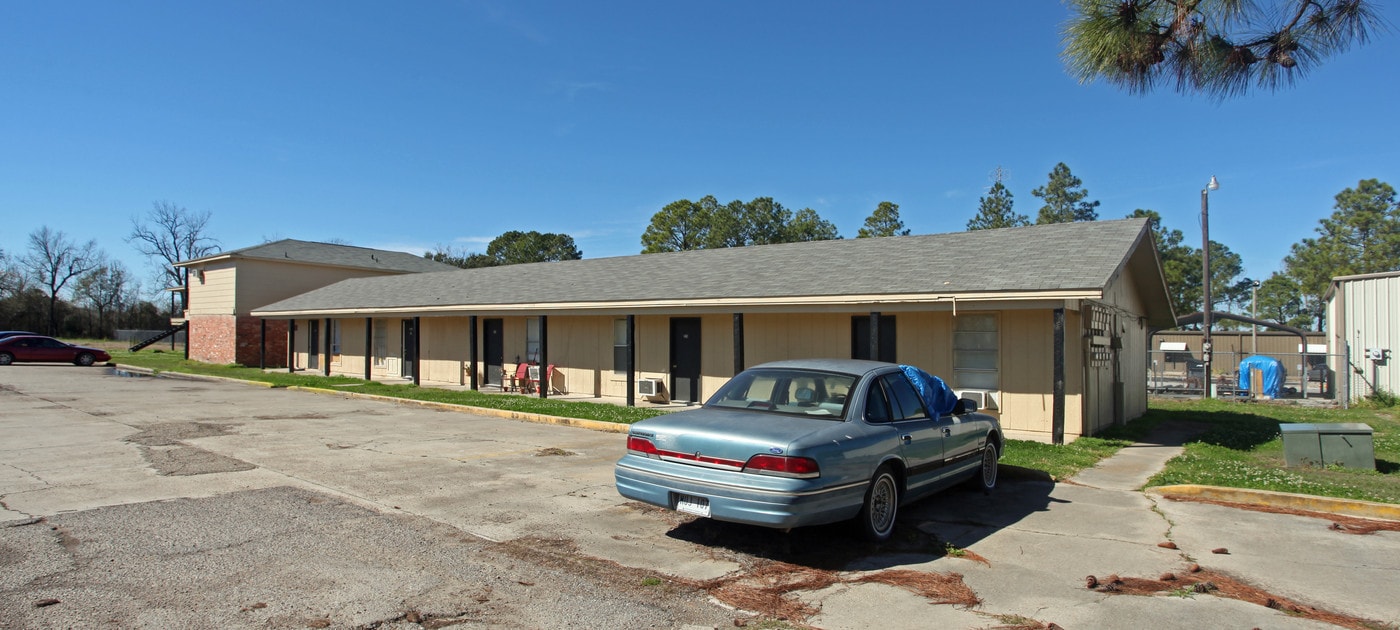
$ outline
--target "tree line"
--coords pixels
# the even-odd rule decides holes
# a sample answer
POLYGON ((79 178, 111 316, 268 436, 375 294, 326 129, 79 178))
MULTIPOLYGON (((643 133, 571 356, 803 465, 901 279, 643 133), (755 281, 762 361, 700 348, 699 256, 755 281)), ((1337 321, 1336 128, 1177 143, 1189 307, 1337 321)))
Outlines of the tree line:
MULTIPOLYGON (((165 329, 173 313, 184 310, 183 301, 176 307, 164 307, 149 299, 142 283, 121 262, 110 257, 93 239, 80 243, 64 232, 44 225, 29 234, 24 252, 0 252, 0 328, 69 337, 110 338, 117 329, 165 329)), ((160 287, 186 285, 188 272, 173 264, 217 251, 217 242, 204 234, 211 215, 207 212, 193 212, 169 202, 157 202, 147 215, 132 218, 132 230, 124 240, 157 264, 156 282, 160 287)), ((183 292, 171 292, 177 301, 183 299, 183 292)))
MULTIPOLYGON (((45 225, 31 232, 24 252, 0 252, 0 329, 28 330, 62 336, 109 337, 117 328, 160 329, 185 308, 181 288, 188 285, 188 271, 174 264, 218 252, 218 242, 207 234, 210 212, 194 212, 169 202, 157 202, 145 216, 132 218, 132 231, 124 239, 153 263, 157 286, 174 288, 170 307, 148 298, 144 283, 90 240, 82 243, 45 225)), ((1374 178, 1336 194, 1332 213, 1320 220, 1315 235, 1292 245, 1280 271, 1258 280, 1242 277, 1243 259, 1224 244, 1211 240, 1212 308, 1244 313, 1291 326, 1321 330, 1324 317, 1324 298, 1332 277, 1400 270, 1400 206, 1393 186, 1374 178)), ((709 194, 698 201, 676 200, 656 212, 641 236, 642 253, 840 239, 838 228, 809 207, 794 213, 769 196, 723 204, 709 194)), ((482 254, 440 244, 424 257, 466 268, 579 259, 584 255, 568 234, 509 231, 492 240, 482 254)), ((1126 216, 1150 220, 1166 283, 1177 313, 1200 311, 1202 298, 1201 253, 1180 230, 1167 227, 1155 210, 1137 209, 1126 216)), ((1040 202, 1035 224, 1098 220, 1099 201, 1091 200, 1081 180, 1062 162, 1052 169, 1045 184, 1030 191, 1040 202)), ((1016 212, 1014 198, 1000 169, 965 228, 975 230, 1031 225, 1030 216, 1016 212)), ((882 200, 858 229, 856 239, 909 235, 897 203, 882 200)), ((1222 328, 1242 325, 1222 320, 1222 328)))
MULTIPOLYGON (((1246 314, 1300 328, 1322 330, 1325 315, 1323 298, 1334 276, 1400 270, 1400 206, 1391 185, 1371 178, 1336 195, 1332 215, 1319 221, 1315 236, 1293 244, 1281 271, 1259 280, 1243 277, 1243 259, 1220 241, 1210 240, 1212 309, 1246 314)), ((842 239, 836 226, 809 208, 794 213, 769 197, 721 204, 713 194, 696 201, 681 199, 666 205, 654 215, 641 237, 642 254, 792 242, 842 239)), ((1014 195, 1005 184, 1005 172, 997 168, 987 194, 979 198, 977 212, 965 225, 968 231, 1098 220, 1099 201, 1091 200, 1082 182, 1063 162, 1053 167, 1045 183, 1029 193, 1041 202, 1034 220, 1016 211, 1014 195)), ((1180 314, 1200 311, 1203 303, 1201 249, 1190 244, 1183 231, 1165 226, 1158 211, 1137 208, 1125 218, 1146 218, 1151 222, 1155 243, 1173 305, 1180 314)), ((866 219, 856 238, 908 235, 896 203, 883 200, 866 219)), ((1226 320, 1215 323, 1222 328, 1242 328, 1246 325, 1226 320)))

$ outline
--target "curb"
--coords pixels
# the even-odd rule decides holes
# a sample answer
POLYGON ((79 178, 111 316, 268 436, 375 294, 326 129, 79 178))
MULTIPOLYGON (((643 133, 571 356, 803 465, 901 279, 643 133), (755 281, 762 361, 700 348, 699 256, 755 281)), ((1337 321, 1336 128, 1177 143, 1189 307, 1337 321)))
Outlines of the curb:
MULTIPOLYGON (((324 388, 300 386, 290 386, 281 389, 294 391, 416 406, 460 413, 465 413, 558 426, 569 426, 604 432, 625 433, 631 428, 629 424, 572 418, 494 408, 479 407, 341 391, 324 388)), ((151 369, 117 364, 113 368, 158 377, 178 378, 188 380, 202 380, 243 384, 274 389, 274 384, 232 378, 164 371, 158 373, 151 369)))
POLYGON ((1186 500, 1199 499, 1241 504, 1337 514, 1374 519, 1400 521, 1400 505, 1269 491, 1197 485, 1173 485, 1147 488, 1145 492, 1169 498, 1186 500))
POLYGON ((253 381, 208 375, 203 375, 169 371, 159 371, 149 368, 114 363, 109 365, 114 369, 122 371, 136 373, 159 378, 172 378, 186 380, 199 380, 243 384, 267 388, 274 388, 274 384, 258 381, 253 381))

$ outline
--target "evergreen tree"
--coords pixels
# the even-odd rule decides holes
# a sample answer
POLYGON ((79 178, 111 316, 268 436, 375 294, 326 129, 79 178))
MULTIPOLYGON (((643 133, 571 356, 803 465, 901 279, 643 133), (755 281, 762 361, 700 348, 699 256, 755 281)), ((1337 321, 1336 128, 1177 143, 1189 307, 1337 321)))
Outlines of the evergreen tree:
POLYGON ((834 224, 822 218, 813 210, 808 207, 796 213, 786 229, 785 237, 787 242, 801 242, 827 240, 837 240, 842 238, 834 224))
POLYGON ((1015 213, 1013 209, 1013 195, 1000 181, 996 181, 985 197, 979 198, 979 211, 967 224, 967 230, 995 229, 999 228, 1025 226, 1030 224, 1029 219, 1026 215, 1015 213))
POLYGON ((1045 205, 1041 207, 1036 224, 1062 223, 1097 220, 1096 209, 1100 202, 1096 201, 1089 202, 1083 201, 1089 194, 1082 186, 1082 181, 1071 173, 1067 166, 1061 161, 1051 171, 1046 185, 1033 190, 1031 194, 1043 200, 1045 205))
POLYGON ((1370 0, 1281 0, 1265 3, 1189 0, 1067 0, 1073 17, 1064 26, 1062 59, 1082 84, 1101 78, 1132 93, 1148 93, 1159 81, 1174 82, 1177 92, 1188 94, 1202 93, 1221 99, 1245 94, 1252 85, 1271 90, 1288 85, 1331 55, 1367 41, 1373 31, 1384 31, 1387 27, 1370 0))
POLYGON ((694 250, 705 247, 711 237, 712 209, 719 204, 712 196, 707 196, 698 203, 685 199, 672 202, 653 215, 650 223, 641 237, 643 248, 641 253, 651 253, 694 250))
POLYGON ((886 201, 881 201, 873 212, 865 221, 864 226, 858 230, 857 238, 881 237, 890 236, 904 236, 910 234, 910 230, 905 228, 904 224, 900 218, 898 204, 886 201))
POLYGON ((1329 218, 1320 219, 1316 238, 1306 238, 1292 246, 1290 253, 1284 260, 1286 273, 1299 284, 1304 300, 1304 305, 1320 323, 1324 314, 1322 297, 1330 286, 1331 277, 1400 270, 1400 207, 1397 203, 1395 190, 1388 184, 1375 179, 1361 180, 1357 187, 1345 189, 1335 197, 1335 210, 1329 218))

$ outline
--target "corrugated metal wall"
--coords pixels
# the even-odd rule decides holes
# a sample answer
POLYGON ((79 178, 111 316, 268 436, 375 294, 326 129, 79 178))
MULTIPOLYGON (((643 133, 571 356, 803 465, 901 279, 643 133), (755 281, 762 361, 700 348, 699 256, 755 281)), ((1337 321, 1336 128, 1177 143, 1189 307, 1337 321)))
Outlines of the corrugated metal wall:
POLYGON ((1348 385, 1352 400, 1363 398, 1379 387, 1393 394, 1400 393, 1400 370, 1396 367, 1400 358, 1400 311, 1400 273, 1383 277, 1345 279, 1337 281, 1337 299, 1341 301, 1339 311, 1343 320, 1336 332, 1338 338, 1345 339, 1350 346, 1351 369, 1347 370, 1349 377, 1348 385), (1372 347, 1391 351, 1388 360, 1377 362, 1367 358, 1366 351, 1372 347))

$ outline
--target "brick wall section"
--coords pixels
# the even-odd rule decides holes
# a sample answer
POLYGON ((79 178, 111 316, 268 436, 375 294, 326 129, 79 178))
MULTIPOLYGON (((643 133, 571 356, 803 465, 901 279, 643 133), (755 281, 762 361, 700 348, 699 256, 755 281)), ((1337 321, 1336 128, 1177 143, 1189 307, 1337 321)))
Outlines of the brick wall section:
MULTIPOLYGON (((261 341, 261 319, 253 317, 237 317, 230 315, 196 315, 189 317, 189 353, 192 360, 216 364, 238 363, 247 366, 258 366, 261 341)), ((285 367, 287 348, 287 322, 282 320, 267 320, 266 365, 270 367, 285 367)))
POLYGON ((217 364, 235 363, 236 319, 233 315, 195 315, 188 318, 189 326, 188 338, 189 342, 189 358, 196 361, 217 364))
MULTIPOLYGON (((237 324, 237 362, 247 366, 258 366, 261 340, 261 319, 253 317, 239 317, 237 324)), ((286 367, 288 322, 284 320, 266 320, 266 333, 265 366, 270 367, 286 367)))

